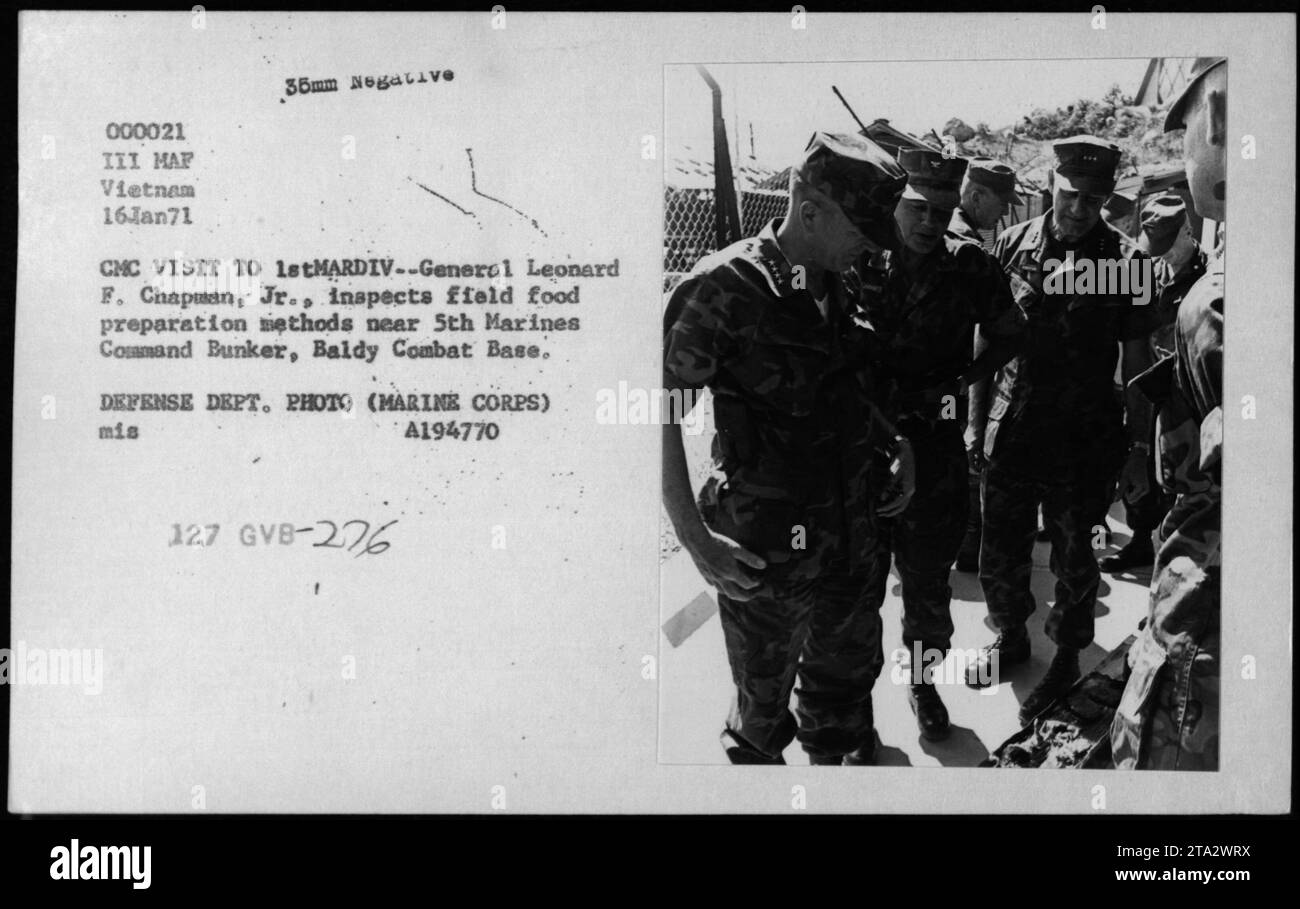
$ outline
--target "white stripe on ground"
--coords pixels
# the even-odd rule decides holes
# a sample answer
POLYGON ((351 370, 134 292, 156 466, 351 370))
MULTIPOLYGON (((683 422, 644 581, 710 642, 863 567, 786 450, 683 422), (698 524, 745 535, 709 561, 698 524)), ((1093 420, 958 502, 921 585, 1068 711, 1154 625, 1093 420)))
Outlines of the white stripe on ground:
POLYGON ((701 592, 689 603, 672 616, 662 627, 664 632, 672 647, 676 648, 687 639, 713 615, 717 612, 717 606, 713 597, 706 592, 701 592))

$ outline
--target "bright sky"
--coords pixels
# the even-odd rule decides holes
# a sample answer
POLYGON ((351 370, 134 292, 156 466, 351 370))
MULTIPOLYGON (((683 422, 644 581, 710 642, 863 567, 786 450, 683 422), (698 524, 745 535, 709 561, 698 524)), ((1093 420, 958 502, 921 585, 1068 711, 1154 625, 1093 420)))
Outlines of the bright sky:
MULTIPOLYGON (((735 124, 740 123, 740 152, 747 158, 750 152, 749 124, 752 120, 757 163, 780 169, 796 158, 815 130, 855 132, 858 126, 830 89, 836 85, 865 125, 883 116, 895 127, 919 135, 932 128, 939 133, 948 119, 959 116, 973 127, 982 120, 994 129, 1011 125, 1036 108, 1056 108, 1083 98, 1099 98, 1115 83, 1128 95, 1135 95, 1149 61, 1145 59, 1082 60, 965 61, 716 65, 707 67, 722 89, 729 142, 736 143, 735 124)), ((694 66, 669 66, 665 71, 668 151, 671 156, 682 142, 712 157, 711 94, 694 66)))

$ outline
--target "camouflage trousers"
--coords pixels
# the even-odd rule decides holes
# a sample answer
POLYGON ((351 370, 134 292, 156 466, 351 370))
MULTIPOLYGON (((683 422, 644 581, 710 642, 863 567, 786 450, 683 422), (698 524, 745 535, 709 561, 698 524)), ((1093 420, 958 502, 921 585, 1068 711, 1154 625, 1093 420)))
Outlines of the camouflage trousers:
POLYGON ((813 578, 785 581, 766 579, 758 597, 738 602, 720 593, 717 598, 729 662, 736 693, 725 727, 738 746, 767 758, 777 758, 796 737, 811 758, 843 756, 872 741, 874 730, 871 691, 883 665, 879 611, 868 595, 871 579, 860 566, 853 570, 839 561, 813 578), (790 710, 791 693, 797 695, 797 711, 790 710))
POLYGON ((959 558, 969 556, 972 561, 977 561, 981 547, 982 525, 982 508, 981 499, 982 471, 969 467, 968 472, 968 505, 965 535, 959 547, 959 558))
POLYGON ((878 609, 885 597, 891 554, 896 564, 902 587, 902 642, 910 653, 915 645, 948 653, 952 633, 950 572, 966 531, 968 502, 968 461, 957 422, 945 421, 933 429, 899 426, 912 443, 916 469, 916 491, 906 510, 899 517, 878 519, 880 546, 869 556, 872 604, 878 609))
POLYGON ((1050 567, 1056 579, 1055 601, 1045 624, 1046 635, 1058 645, 1082 649, 1092 642, 1094 634, 1094 608, 1101 575, 1093 545, 1096 527, 1104 527, 1115 481, 1109 466, 1068 469, 1062 477, 1049 481, 1034 478, 990 464, 986 470, 982 489, 983 529, 980 562, 980 578, 990 616, 1001 633, 1021 631, 1037 605, 1031 588, 1032 554, 1037 528, 1037 512, 1041 503, 1045 529, 1051 544, 1050 567))

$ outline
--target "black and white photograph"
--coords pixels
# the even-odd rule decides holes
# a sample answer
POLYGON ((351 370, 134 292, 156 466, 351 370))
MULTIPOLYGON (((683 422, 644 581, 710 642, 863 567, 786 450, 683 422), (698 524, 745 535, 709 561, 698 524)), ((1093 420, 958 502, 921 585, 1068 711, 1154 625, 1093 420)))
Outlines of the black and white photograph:
POLYGON ((661 760, 680 763, 1218 769, 1223 319, 1229 61, 1222 57, 666 67, 664 387, 683 418, 665 431, 662 571, 666 634, 661 760))

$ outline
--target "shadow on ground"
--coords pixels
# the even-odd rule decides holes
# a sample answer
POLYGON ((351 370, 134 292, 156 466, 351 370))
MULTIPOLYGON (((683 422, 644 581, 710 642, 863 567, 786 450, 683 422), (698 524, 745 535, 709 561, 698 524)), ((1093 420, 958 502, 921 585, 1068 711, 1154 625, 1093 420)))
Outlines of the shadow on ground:
POLYGON ((877 749, 877 758, 875 766, 912 766, 910 758, 902 749, 882 744, 877 749))
POLYGON ((989 756, 989 751, 977 734, 970 728, 952 725, 950 737, 942 741, 932 742, 918 736, 918 743, 921 750, 944 766, 972 767, 977 765, 989 756))

